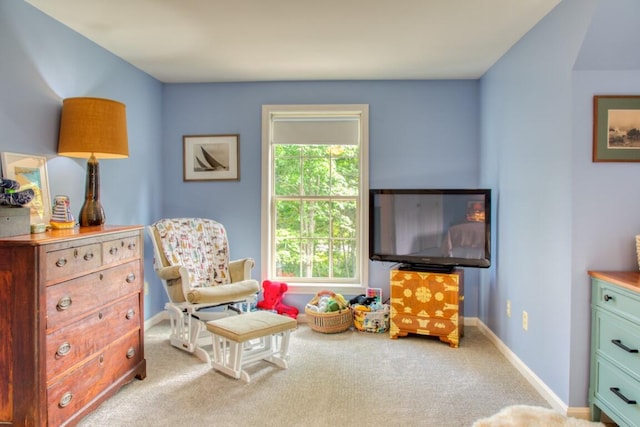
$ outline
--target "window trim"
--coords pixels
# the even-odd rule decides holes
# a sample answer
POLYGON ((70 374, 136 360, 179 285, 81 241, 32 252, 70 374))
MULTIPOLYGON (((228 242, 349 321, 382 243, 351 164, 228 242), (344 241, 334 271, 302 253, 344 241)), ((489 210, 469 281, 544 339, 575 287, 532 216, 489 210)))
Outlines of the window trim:
POLYGON ((361 175, 359 193, 360 213, 359 220, 360 226, 358 239, 359 255, 359 269, 360 275, 358 283, 331 283, 314 281, 289 283, 288 292, 294 294, 314 294, 322 290, 329 289, 335 292, 347 295, 355 295, 363 293, 368 284, 369 267, 368 252, 368 220, 369 156, 369 104, 304 104, 300 105, 262 105, 262 170, 261 229, 261 273, 262 281, 272 277, 270 272, 272 255, 271 248, 273 247, 270 218, 274 210, 270 192, 272 187, 274 172, 271 145, 271 119, 273 115, 291 113, 345 113, 356 114, 360 116, 360 128, 361 136, 360 155, 361 175))

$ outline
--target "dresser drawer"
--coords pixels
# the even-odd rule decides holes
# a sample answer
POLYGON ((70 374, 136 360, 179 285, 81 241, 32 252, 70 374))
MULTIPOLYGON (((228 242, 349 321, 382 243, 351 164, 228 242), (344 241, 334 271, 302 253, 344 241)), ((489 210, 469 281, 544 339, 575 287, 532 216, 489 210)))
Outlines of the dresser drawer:
POLYGON ((46 364, 47 378, 50 380, 84 359, 101 350, 111 342, 132 331, 140 329, 140 315, 138 311, 140 306, 139 294, 135 294, 110 306, 106 306, 66 327, 48 335, 46 339, 46 364))
POLYGON ((104 242, 102 246, 102 257, 105 264, 112 264, 123 260, 134 259, 140 256, 140 244, 138 235, 127 236, 117 239, 104 242))
POLYGON ((45 280, 49 282, 57 280, 62 278, 76 276, 80 274, 94 270, 102 265, 102 246, 99 242, 87 245, 68 248, 47 252, 45 256, 44 266, 45 272, 45 280))
POLYGON ((46 288, 47 324, 47 330, 50 331, 109 302, 131 293, 139 291, 142 287, 142 276, 139 262, 135 261, 115 267, 56 284, 46 288))
POLYGON ((597 383, 595 391, 595 397, 617 413, 628 425, 640 425, 640 383, 634 380, 620 370, 601 358, 597 358, 596 362, 597 378, 597 383), (634 401, 637 403, 632 403, 627 401, 634 401))
POLYGON ((70 374, 49 385, 47 391, 47 409, 50 426, 59 426, 75 413, 86 406, 112 387, 122 376, 135 369, 142 359, 141 343, 142 343, 141 331, 135 331, 117 341, 93 357, 84 364, 76 369, 70 374))
POLYGON ((593 280, 594 286, 592 297, 592 303, 598 307, 612 312, 640 324, 640 313, 638 309, 640 305, 640 296, 636 293, 631 292, 617 286, 595 279, 593 280))
POLYGON ((594 318, 595 322, 594 326, 597 332, 597 340, 595 350, 601 354, 611 359, 614 363, 624 367, 629 370, 640 380, 640 327, 628 321, 601 311, 597 310, 594 318))
POLYGON ((447 336, 458 329, 457 322, 457 315, 452 320, 439 318, 420 317, 401 314, 398 314, 394 316, 392 315, 391 321, 401 330, 411 333, 426 335, 447 336))

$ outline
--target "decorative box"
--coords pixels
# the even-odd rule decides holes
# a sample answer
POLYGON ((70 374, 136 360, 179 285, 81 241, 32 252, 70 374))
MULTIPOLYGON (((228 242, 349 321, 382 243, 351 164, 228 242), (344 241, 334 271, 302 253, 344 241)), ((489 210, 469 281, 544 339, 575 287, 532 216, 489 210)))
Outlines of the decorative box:
POLYGON ((30 208, 26 207, 18 207, 0 206, 0 237, 10 237, 19 235, 30 234, 30 208))

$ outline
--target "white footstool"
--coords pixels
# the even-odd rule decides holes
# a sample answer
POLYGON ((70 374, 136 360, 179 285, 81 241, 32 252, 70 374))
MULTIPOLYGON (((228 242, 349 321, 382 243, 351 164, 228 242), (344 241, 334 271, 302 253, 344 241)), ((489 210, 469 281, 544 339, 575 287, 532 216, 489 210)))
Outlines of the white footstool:
POLYGON ((249 374, 242 368, 247 364, 260 360, 266 360, 284 369, 288 369, 287 358, 290 332, 297 327, 297 320, 267 311, 256 311, 228 317, 207 322, 207 330, 212 333, 213 347, 213 359, 211 363, 212 367, 217 370, 237 379, 241 378, 246 382, 250 381, 249 374))

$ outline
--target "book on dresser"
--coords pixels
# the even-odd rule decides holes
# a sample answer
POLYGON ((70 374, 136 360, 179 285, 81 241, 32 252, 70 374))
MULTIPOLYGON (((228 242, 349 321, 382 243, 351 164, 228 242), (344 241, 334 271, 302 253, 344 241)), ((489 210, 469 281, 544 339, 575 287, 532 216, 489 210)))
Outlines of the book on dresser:
POLYGON ((134 378, 144 379, 146 375, 143 334, 143 226, 98 226, 53 230, 42 233, 0 239, 0 338, 0 425, 17 426, 50 426, 73 425, 134 378))

